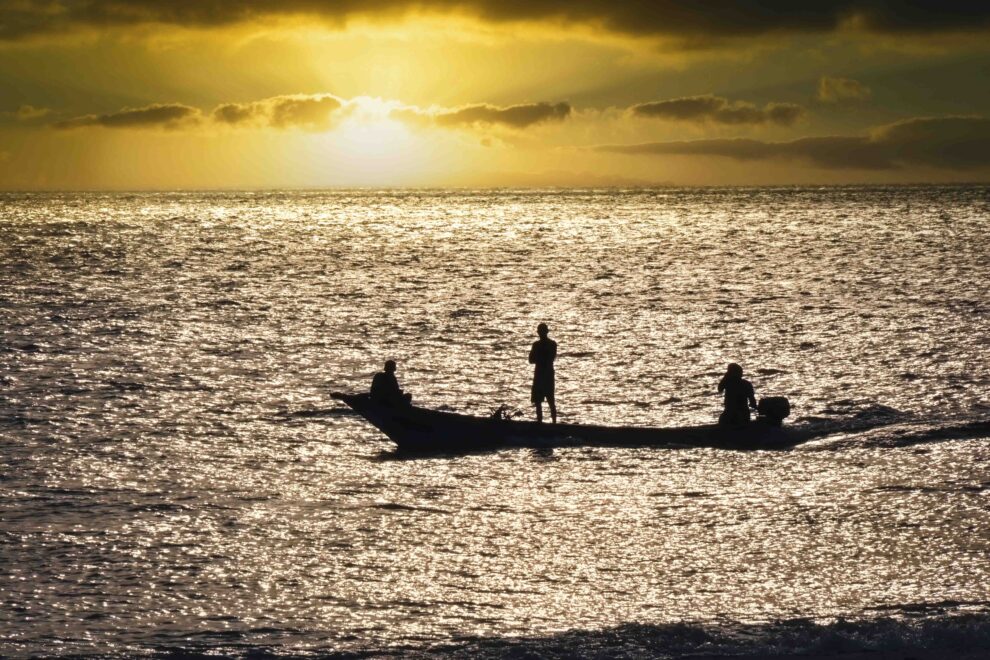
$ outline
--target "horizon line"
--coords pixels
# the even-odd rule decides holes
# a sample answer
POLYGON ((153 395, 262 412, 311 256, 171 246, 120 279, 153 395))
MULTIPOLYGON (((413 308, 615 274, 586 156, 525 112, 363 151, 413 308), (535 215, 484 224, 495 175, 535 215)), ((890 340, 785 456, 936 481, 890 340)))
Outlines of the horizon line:
POLYGON ((912 181, 907 182, 875 183, 779 183, 757 184, 679 184, 669 183, 614 185, 518 185, 514 186, 486 185, 471 186, 457 185, 384 185, 270 186, 245 187, 229 186, 205 187, 167 187, 129 188, 125 187, 87 188, 0 188, 0 194, 78 193, 181 193, 222 192, 330 192, 391 190, 396 191, 528 191, 639 190, 674 189, 715 189, 734 188, 741 189, 764 188, 844 188, 939 187, 990 187, 990 181, 936 182, 930 181, 912 181))

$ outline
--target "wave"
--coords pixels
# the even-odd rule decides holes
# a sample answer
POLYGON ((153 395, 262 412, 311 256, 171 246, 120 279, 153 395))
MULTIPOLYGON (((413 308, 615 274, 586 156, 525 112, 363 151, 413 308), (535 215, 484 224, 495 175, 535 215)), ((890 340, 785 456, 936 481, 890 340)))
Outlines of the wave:
POLYGON ((990 658, 990 615, 978 613, 906 618, 886 617, 854 621, 841 619, 827 623, 798 619, 756 624, 730 623, 690 623, 659 625, 628 624, 601 631, 573 631, 545 638, 499 639, 477 639, 462 644, 437 647, 422 656, 465 658, 541 657, 545 658, 584 657, 607 658, 676 658, 725 656, 751 658, 799 656, 809 658, 833 658, 856 654, 881 654, 886 659, 915 656, 920 653, 927 657, 990 658))
POLYGON ((295 648, 285 639, 305 635, 305 631, 287 628, 251 628, 240 631, 227 629, 186 634, 180 644, 164 635, 163 643, 146 649, 153 658, 313 658, 444 658, 482 660, 509 658, 569 658, 689 660, 739 658, 883 660, 954 658, 961 660, 990 659, 990 602, 950 602, 883 607, 884 615, 834 619, 826 621, 801 618, 754 623, 719 620, 662 624, 629 623, 599 630, 574 630, 542 636, 506 637, 466 637, 427 646, 417 645, 370 647, 355 646, 353 638, 336 647, 307 644, 305 650, 295 648))
POLYGON ((349 408, 342 406, 336 406, 328 408, 317 408, 293 410, 285 410, 277 412, 272 415, 272 421, 284 421, 294 419, 317 418, 324 417, 328 418, 345 417, 354 417, 358 414, 349 408))

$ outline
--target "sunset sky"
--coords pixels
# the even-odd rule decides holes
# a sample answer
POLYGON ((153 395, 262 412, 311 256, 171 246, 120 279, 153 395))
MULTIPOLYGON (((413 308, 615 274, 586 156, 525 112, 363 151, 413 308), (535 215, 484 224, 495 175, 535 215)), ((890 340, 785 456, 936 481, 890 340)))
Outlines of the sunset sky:
POLYGON ((366 2, 317 0, 0 0, 0 189, 140 189, 347 186, 613 186, 663 184, 793 184, 990 181, 990 3, 854 0, 827 2, 616 1, 372 0, 366 2))

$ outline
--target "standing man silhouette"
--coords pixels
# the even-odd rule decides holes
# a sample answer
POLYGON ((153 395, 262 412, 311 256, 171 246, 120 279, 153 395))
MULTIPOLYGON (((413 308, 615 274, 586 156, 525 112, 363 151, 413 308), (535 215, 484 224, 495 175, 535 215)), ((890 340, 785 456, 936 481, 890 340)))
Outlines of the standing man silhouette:
POLYGON ((548 337, 549 327, 544 323, 540 323, 537 328, 539 339, 533 343, 529 356, 529 362, 535 365, 531 399, 536 408, 537 422, 543 422, 542 402, 545 398, 548 403, 553 424, 557 423, 557 413, 554 396, 555 384, 554 363, 557 353, 557 343, 548 337))

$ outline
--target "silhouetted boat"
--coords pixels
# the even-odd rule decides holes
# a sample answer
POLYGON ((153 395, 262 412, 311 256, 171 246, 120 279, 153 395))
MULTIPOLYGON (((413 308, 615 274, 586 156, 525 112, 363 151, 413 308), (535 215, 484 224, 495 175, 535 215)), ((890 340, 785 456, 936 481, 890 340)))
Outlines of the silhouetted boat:
POLYGON ((400 450, 420 452, 462 452, 512 447, 549 448, 575 446, 638 447, 707 447, 739 450, 784 449, 835 431, 835 429, 785 427, 759 419, 740 427, 724 427, 713 424, 685 427, 654 428, 569 424, 552 424, 468 415, 438 411, 412 406, 389 406, 372 401, 367 394, 332 393, 332 397, 343 402, 397 444, 400 450))

